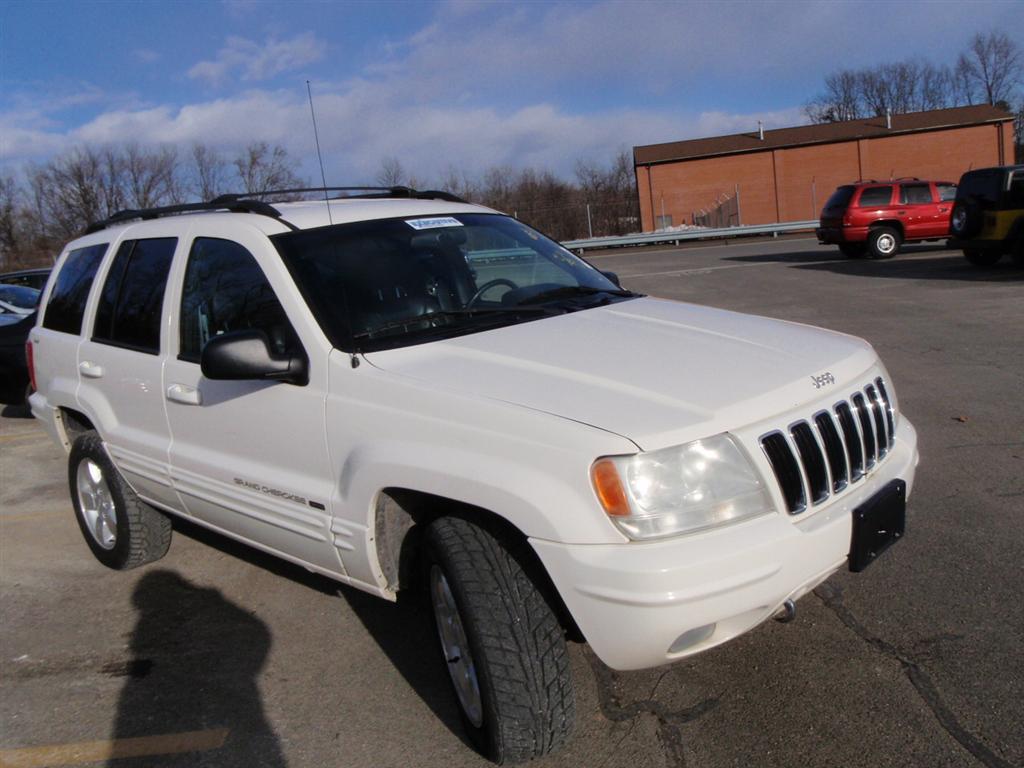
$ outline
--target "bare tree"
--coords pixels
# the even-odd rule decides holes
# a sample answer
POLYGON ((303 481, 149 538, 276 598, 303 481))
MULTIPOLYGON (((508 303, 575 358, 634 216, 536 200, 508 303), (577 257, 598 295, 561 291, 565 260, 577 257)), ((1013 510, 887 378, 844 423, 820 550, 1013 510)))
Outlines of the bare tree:
POLYGON ((120 156, 120 177, 123 187, 122 196, 130 207, 138 209, 177 204, 184 201, 183 187, 176 174, 178 157, 177 152, 172 146, 149 150, 142 149, 133 142, 125 148, 120 156))
POLYGON ((255 142, 248 145, 233 161, 236 170, 243 189, 247 194, 257 194, 261 199, 274 200, 289 199, 290 195, 266 195, 258 194, 277 189, 287 189, 303 187, 307 185, 306 181, 297 176, 295 162, 289 158, 285 149, 279 145, 270 146, 265 142, 255 142))
POLYGON ((382 159, 381 164, 381 168, 377 175, 376 180, 379 185, 387 187, 404 186, 411 186, 408 182, 406 172, 398 158, 394 157, 387 157, 382 159))
POLYGON ((957 62, 957 69, 968 86, 974 101, 995 105, 1000 102, 1009 103, 1012 98, 1015 87, 1021 82, 1024 67, 1019 46, 1003 32, 993 31, 986 34, 976 34, 972 39, 968 50, 960 55, 957 62))
POLYGON ((19 189, 12 175, 0 175, 0 268, 5 269, 10 268, 14 264, 20 249, 20 234, 17 230, 17 212, 21 203, 19 189))
POLYGON ((856 119, 861 117, 861 104, 860 73, 852 70, 840 70, 827 76, 825 82, 825 91, 805 106, 805 112, 813 122, 836 122, 856 119))
POLYGON ((190 154, 191 158, 191 179, 187 183, 192 195, 203 201, 209 201, 229 190, 226 179, 228 174, 227 165, 222 155, 207 145, 197 142, 192 145, 190 154))

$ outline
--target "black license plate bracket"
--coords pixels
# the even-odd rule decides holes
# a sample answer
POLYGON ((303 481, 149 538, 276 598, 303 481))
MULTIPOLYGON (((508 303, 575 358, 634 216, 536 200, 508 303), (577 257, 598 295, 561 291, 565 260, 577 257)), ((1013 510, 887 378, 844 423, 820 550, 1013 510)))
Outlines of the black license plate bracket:
POLYGON ((903 480, 893 480, 868 500, 853 511, 853 522, 849 560, 849 570, 853 572, 863 571, 880 555, 894 543, 903 537, 905 530, 906 484, 903 480))

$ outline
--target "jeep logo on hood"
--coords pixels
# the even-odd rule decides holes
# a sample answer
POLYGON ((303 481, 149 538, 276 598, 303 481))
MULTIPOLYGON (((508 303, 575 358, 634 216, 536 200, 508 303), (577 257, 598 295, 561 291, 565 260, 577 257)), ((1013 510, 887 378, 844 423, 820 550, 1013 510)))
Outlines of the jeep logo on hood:
POLYGON ((825 372, 822 374, 817 376, 813 375, 810 377, 814 385, 815 389, 821 389, 822 387, 836 383, 835 377, 829 372, 825 372))

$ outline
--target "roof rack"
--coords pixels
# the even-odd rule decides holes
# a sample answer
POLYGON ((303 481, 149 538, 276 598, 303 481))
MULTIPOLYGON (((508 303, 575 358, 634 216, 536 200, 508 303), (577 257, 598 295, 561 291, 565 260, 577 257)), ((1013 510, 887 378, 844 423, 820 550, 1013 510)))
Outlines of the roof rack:
POLYGON ((228 194, 221 195, 207 202, 194 203, 139 209, 127 209, 116 212, 106 219, 88 225, 84 234, 89 234, 136 219, 145 220, 186 213, 224 210, 241 213, 249 213, 271 217, 293 230, 300 229, 284 218, 279 210, 269 203, 257 198, 308 193, 346 192, 355 194, 337 195, 334 200, 353 198, 365 199, 380 198, 433 199, 466 204, 464 199, 447 192, 436 190, 420 191, 404 186, 380 187, 351 187, 319 187, 272 190, 250 193, 228 194))
POLYGON ((458 203, 468 203, 464 199, 445 191, 437 190, 418 190, 405 186, 344 186, 340 187, 316 187, 269 190, 260 192, 222 195, 212 202, 230 202, 272 196, 311 193, 325 194, 334 192, 356 193, 336 196, 328 199, 345 199, 402 198, 427 200, 434 199, 458 203))
POLYGON ((299 229, 282 218, 281 212, 269 204, 258 200, 244 199, 227 199, 233 196, 222 196, 208 202, 195 203, 140 209, 127 209, 116 212, 104 220, 92 223, 85 229, 85 234, 93 233, 134 219, 149 220, 171 215, 193 212, 227 210, 232 212, 251 213, 273 217, 294 230, 299 229))

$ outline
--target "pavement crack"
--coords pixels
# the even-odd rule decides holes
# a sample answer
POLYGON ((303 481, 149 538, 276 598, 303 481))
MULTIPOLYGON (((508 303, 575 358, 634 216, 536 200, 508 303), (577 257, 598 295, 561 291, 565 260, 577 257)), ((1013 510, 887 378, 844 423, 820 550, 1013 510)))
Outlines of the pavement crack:
POLYGON ((843 601, 841 589, 834 585, 825 583, 815 589, 814 593, 839 619, 849 629, 863 641, 881 653, 898 662, 914 689, 931 711, 942 728, 957 742, 987 768, 1015 768, 1012 764, 995 753, 962 725, 946 703, 929 675, 910 654, 905 653, 889 642, 872 634, 856 617, 843 601))
POLYGON ((715 708, 719 701, 714 698, 708 698, 692 706, 677 710, 671 710, 653 697, 669 670, 664 671, 654 684, 648 698, 622 703, 615 689, 615 672, 601 662, 588 647, 585 653, 596 679, 599 704, 602 714, 613 723, 631 722, 630 728, 605 759, 607 763, 632 731, 638 716, 644 713, 651 714, 657 719, 659 743, 668 763, 675 768, 685 768, 686 762, 681 726, 698 719, 715 708))

